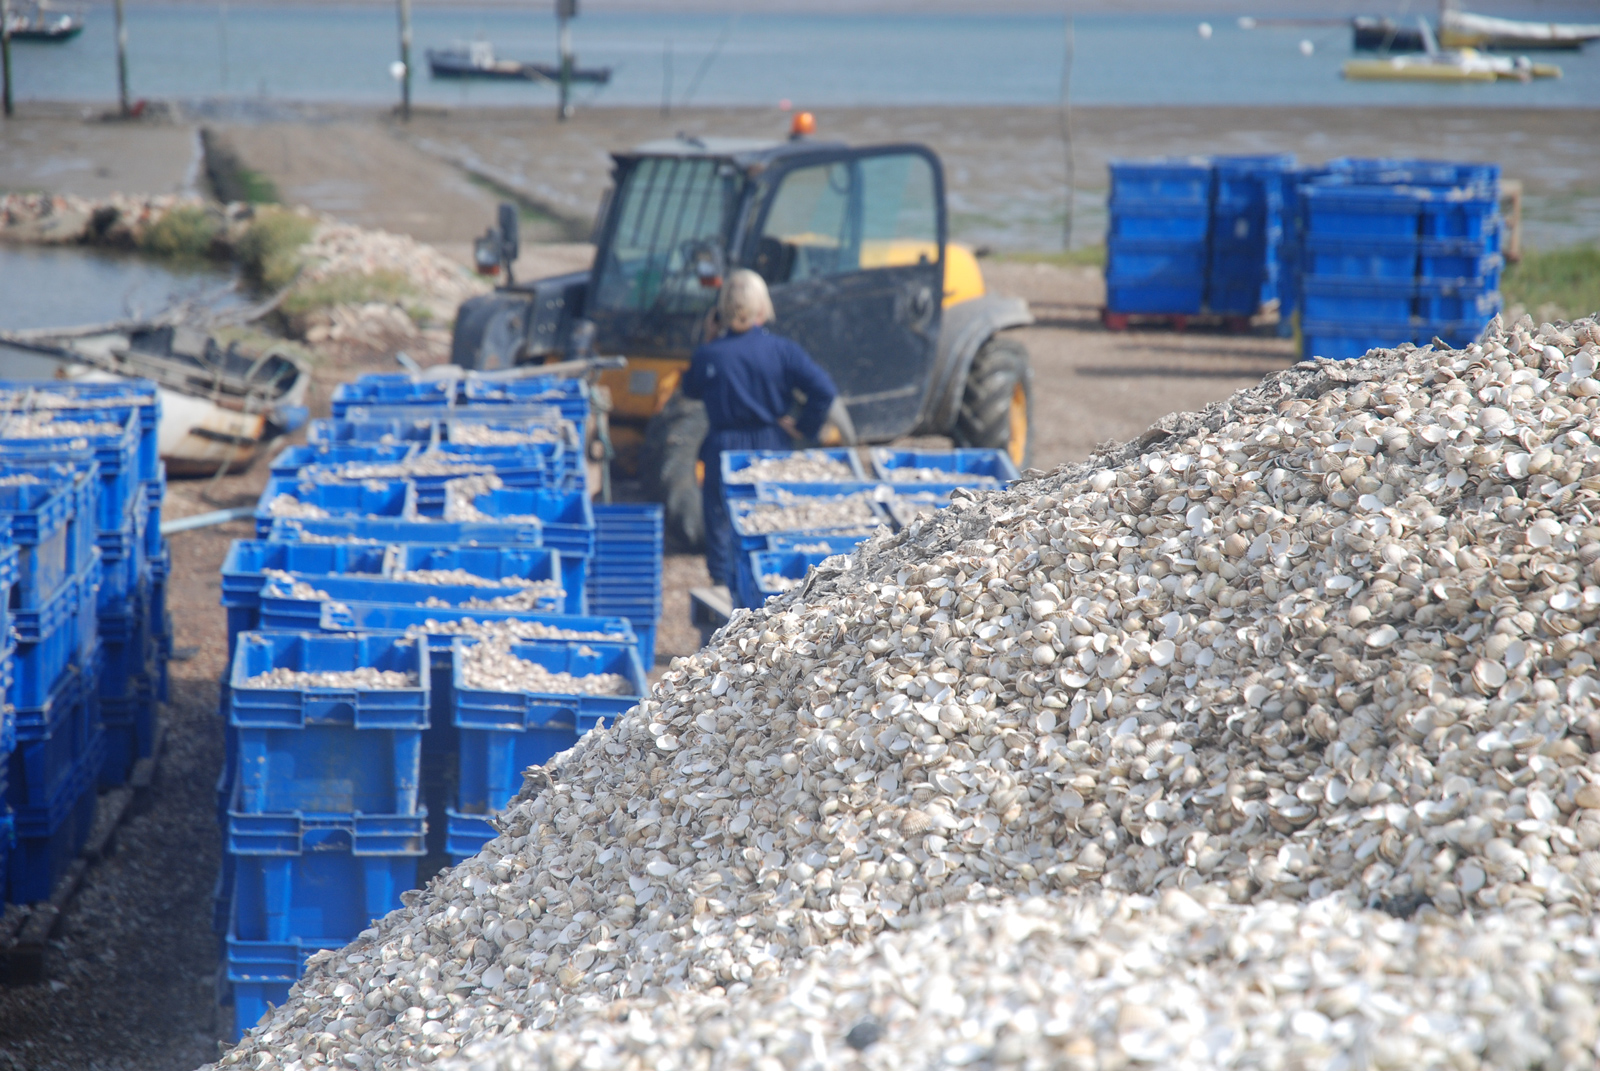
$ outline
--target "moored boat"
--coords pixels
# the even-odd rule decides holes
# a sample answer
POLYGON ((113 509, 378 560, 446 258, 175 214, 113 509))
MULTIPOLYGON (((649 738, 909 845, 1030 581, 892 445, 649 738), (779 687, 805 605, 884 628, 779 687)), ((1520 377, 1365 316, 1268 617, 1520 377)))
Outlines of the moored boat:
POLYGON ((1490 56, 1472 48, 1440 49, 1425 18, 1418 17, 1418 32, 1424 48, 1424 53, 1381 56, 1370 59, 1351 59, 1343 64, 1342 73, 1346 79, 1355 80, 1448 82, 1490 82, 1502 80, 1529 81, 1535 78, 1559 78, 1562 73, 1560 66, 1534 63, 1525 56, 1512 57, 1490 56))
MULTIPOLYGON (((560 65, 520 61, 496 57, 491 45, 484 41, 475 41, 468 45, 447 49, 427 49, 426 56, 432 77, 446 79, 468 79, 558 82, 561 77, 560 65)), ((569 75, 571 81, 576 83, 607 84, 611 75, 611 68, 582 68, 574 66, 569 75)))
POLYGON ((11 39, 17 42, 61 43, 73 39, 84 30, 84 17, 81 13, 56 10, 44 3, 38 3, 28 10, 12 6, 6 19, 6 28, 11 39))
POLYGON ((1439 40, 1442 45, 1453 48, 1540 50, 1573 50, 1581 48, 1588 41, 1600 39, 1600 24, 1581 24, 1525 21, 1480 15, 1447 8, 1440 13, 1439 40))

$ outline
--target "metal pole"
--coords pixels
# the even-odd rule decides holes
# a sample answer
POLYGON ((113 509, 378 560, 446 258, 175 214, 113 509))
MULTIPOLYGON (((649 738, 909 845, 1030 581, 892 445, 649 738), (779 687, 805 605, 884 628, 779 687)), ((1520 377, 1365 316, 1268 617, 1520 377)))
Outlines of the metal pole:
POLYGON ((573 111, 570 97, 572 74, 572 55, 570 21, 567 6, 558 0, 559 47, 560 53, 560 97, 558 117, 563 121, 571 117, 573 111))
POLYGON ((663 117, 669 116, 671 111, 672 77, 672 44, 669 40, 664 43, 663 64, 663 85, 661 111, 663 117))
POLYGON ((126 118, 131 112, 128 89, 127 58, 127 35, 124 11, 124 0, 115 0, 115 15, 119 103, 120 114, 126 118))
POLYGON ((409 121, 411 114, 411 73, 410 54, 412 41, 411 12, 410 0, 399 0, 400 42, 400 59, 403 69, 401 80, 401 117, 403 121, 409 121))
POLYGON ((1071 252, 1075 205, 1075 164, 1073 148, 1070 85, 1075 49, 1075 18, 1069 14, 1067 20, 1061 90, 1060 120, 1065 159, 1065 206, 1063 240, 1064 251, 1071 252))
POLYGON ((8 0, 0 0, 0 113, 9 118, 13 115, 14 108, 13 103, 10 58, 10 29, 8 0))

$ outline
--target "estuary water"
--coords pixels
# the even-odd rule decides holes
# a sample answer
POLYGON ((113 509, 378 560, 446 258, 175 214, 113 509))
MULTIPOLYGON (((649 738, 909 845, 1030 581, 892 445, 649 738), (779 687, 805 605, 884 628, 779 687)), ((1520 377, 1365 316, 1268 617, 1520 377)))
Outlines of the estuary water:
MULTIPOLYGON (((1211 18, 1203 37, 1199 17, 1187 16, 1026 14, 918 15, 636 13, 587 11, 573 23, 579 62, 614 69, 610 85, 579 89, 579 105, 769 105, 787 99, 797 105, 993 104, 1048 105, 1060 101, 1070 53, 1070 99, 1079 104, 1174 105, 1380 105, 1590 107, 1600 104, 1600 47, 1545 57, 1564 66, 1565 77, 1552 81, 1459 85, 1345 82, 1338 72, 1351 51, 1349 26, 1341 20, 1284 24, 1265 19, 1248 29, 1234 15, 1211 18)), ((389 69, 398 54, 397 17, 391 4, 198 3, 128 4, 130 91, 136 97, 185 101, 224 98, 309 102, 383 103, 398 96, 389 69)), ((418 2, 414 12, 414 99, 421 104, 547 104, 557 91, 545 84, 434 81, 427 73, 424 51, 485 39, 503 57, 554 62, 557 31, 549 3, 512 8, 418 2)), ((110 5, 90 5, 86 32, 66 45, 15 45, 16 92, 22 100, 106 101, 116 95, 113 18, 110 5)), ((1590 3, 1574 6, 1571 18, 1596 17, 1590 3)), ((1540 4, 1538 18, 1563 17, 1540 4)))

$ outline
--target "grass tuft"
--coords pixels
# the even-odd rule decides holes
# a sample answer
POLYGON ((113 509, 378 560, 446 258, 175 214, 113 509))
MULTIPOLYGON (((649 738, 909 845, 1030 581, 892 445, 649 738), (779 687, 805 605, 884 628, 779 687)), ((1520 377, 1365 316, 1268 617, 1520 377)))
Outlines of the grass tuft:
POLYGON ((293 281, 301 266, 299 249, 311 239, 315 224, 312 220, 287 209, 261 209, 237 243, 236 256, 247 278, 260 287, 272 291, 281 290, 293 281))
POLYGON ((1521 261, 1506 268, 1500 282, 1506 307, 1521 304, 1538 320, 1548 315, 1563 319, 1576 319, 1600 311, 1600 247, 1580 246, 1547 251, 1526 250, 1521 261))
POLYGON ((200 259, 209 254, 220 229, 220 223, 203 208, 192 206, 180 206, 169 211, 144 232, 140 240, 140 247, 149 254, 174 259, 200 259))

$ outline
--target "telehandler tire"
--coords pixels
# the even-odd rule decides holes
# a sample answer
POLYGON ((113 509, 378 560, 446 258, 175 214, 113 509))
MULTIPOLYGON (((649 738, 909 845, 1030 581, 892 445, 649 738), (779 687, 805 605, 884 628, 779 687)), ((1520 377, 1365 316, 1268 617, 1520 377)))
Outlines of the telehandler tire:
POLYGON ((1020 471, 1031 465, 1032 389, 1033 382, 1029 354, 1021 342, 1001 335, 989 337, 975 356, 967 377, 954 435, 957 446, 1005 449, 1020 471))
POLYGON ((698 453, 709 429, 704 403, 675 393, 663 409, 646 426, 639 468, 642 487, 647 499, 663 503, 665 537, 668 544, 681 552, 697 552, 704 548, 704 527, 700 478, 698 472, 698 453))

